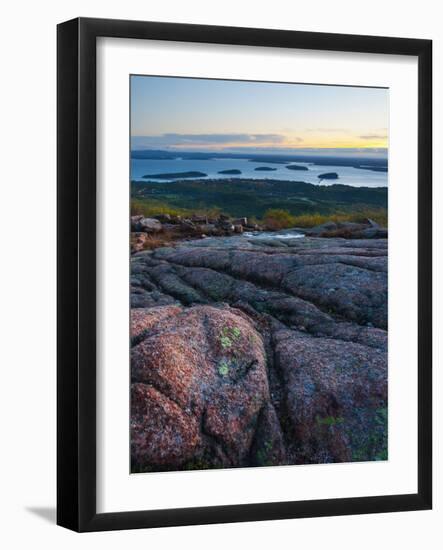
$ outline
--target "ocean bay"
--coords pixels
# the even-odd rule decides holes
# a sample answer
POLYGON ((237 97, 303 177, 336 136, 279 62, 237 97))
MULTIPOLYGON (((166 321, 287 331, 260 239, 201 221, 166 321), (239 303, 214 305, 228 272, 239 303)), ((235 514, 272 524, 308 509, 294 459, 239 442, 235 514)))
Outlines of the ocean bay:
MULTIPOLYGON (((261 180, 266 179, 272 180, 301 181, 312 184, 325 185, 341 184, 353 187, 388 187, 388 172, 331 164, 315 164, 311 162, 295 162, 289 161, 285 164, 273 162, 252 161, 247 158, 219 158, 197 159, 179 157, 170 159, 150 159, 131 158, 131 181, 160 181, 160 178, 144 178, 145 175, 154 175, 191 172, 201 172, 208 175, 204 179, 223 179, 244 178, 261 180), (318 176, 329 171, 338 173, 338 179, 332 180, 320 180, 318 176), (306 167, 309 170, 293 170, 286 167, 294 164, 306 167), (240 170, 241 174, 234 176, 230 174, 219 174, 226 170, 240 170), (265 166, 268 170, 256 170, 265 166)), ((174 181, 174 179, 161 178, 161 181, 174 181)))

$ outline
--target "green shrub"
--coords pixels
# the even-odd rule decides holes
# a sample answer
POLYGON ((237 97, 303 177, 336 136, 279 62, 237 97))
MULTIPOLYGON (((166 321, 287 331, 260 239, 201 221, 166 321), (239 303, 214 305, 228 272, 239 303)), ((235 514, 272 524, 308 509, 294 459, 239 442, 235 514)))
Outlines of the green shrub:
POLYGON ((150 217, 163 214, 168 214, 172 216, 176 216, 180 215, 184 216, 189 215, 189 212, 184 209, 180 208, 176 208, 164 202, 153 199, 152 200, 132 199, 131 202, 131 215, 142 215, 146 217, 150 217))
POLYGON ((379 208, 381 209, 364 209, 347 212, 340 211, 328 214, 322 214, 318 213, 295 215, 291 214, 288 210, 280 209, 269 209, 265 212, 262 222, 270 229, 274 230, 285 229, 293 227, 309 228, 329 222, 347 222, 364 223, 369 218, 383 227, 387 227, 387 209, 379 208))
POLYGON ((268 209, 265 213, 263 217, 263 221, 265 225, 271 229, 275 230, 293 227, 295 224, 296 217, 290 214, 287 210, 281 209, 268 209))
POLYGON ((167 214, 171 216, 175 216, 190 217, 194 215, 201 216, 206 216, 209 218, 218 218, 222 212, 220 208, 216 207, 204 207, 198 206, 194 209, 176 207, 166 202, 155 199, 142 199, 132 198, 130 207, 131 216, 137 215, 141 215, 148 217, 167 214))
MULTIPOLYGON (((249 218, 250 223, 263 223, 270 229, 277 230, 294 227, 309 228, 329 221, 338 222, 365 222, 368 217, 383 227, 388 227, 387 208, 370 208, 356 205, 351 211, 339 210, 329 213, 309 213, 294 215, 289 210, 278 208, 273 208, 266 210, 261 220, 254 217, 249 218)), ((206 216, 210 218, 217 218, 221 212, 231 214, 216 207, 205 207, 201 204, 194 209, 177 207, 166 202, 155 198, 146 199, 132 198, 131 203, 131 215, 141 215, 148 217, 164 214, 175 216, 189 217, 193 215, 206 216)))

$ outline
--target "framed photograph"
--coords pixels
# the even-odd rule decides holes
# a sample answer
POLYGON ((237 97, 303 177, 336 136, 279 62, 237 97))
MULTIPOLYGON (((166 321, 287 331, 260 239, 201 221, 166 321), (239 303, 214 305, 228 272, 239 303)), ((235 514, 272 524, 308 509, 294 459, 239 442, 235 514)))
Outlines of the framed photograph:
POLYGON ((77 531, 91 531, 430 509, 432 505, 431 340, 432 47, 428 40, 81 18, 58 25, 58 524, 77 531))

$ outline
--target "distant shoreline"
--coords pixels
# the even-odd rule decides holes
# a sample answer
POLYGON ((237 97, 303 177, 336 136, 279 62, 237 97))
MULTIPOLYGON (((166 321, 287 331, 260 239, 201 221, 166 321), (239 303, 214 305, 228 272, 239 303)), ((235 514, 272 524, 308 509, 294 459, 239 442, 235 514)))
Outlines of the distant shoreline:
POLYGON ((360 189, 361 190, 368 190, 387 189, 386 185, 374 186, 353 186, 340 183, 339 180, 330 180, 338 183, 312 183, 299 180, 287 180, 269 179, 265 177, 242 177, 220 178, 215 178, 207 176, 194 177, 190 176, 178 177, 177 179, 173 178, 169 180, 165 176, 161 178, 157 174, 157 178, 150 179, 146 178, 135 179, 131 179, 131 185, 151 184, 178 183, 204 183, 211 184, 234 183, 246 183, 250 182, 255 183, 286 184, 303 185, 310 186, 314 188, 323 187, 327 187, 330 189, 334 187, 347 188, 350 190, 360 189))
POLYGON ((251 162, 274 164, 290 164, 294 162, 304 162, 319 166, 340 166, 380 172, 388 172, 388 158, 383 156, 377 157, 372 157, 364 154, 356 155, 308 154, 293 153, 288 155, 276 154, 235 153, 221 152, 185 152, 142 149, 140 150, 131 150, 131 159, 142 160, 203 160, 230 159, 247 160, 251 162))

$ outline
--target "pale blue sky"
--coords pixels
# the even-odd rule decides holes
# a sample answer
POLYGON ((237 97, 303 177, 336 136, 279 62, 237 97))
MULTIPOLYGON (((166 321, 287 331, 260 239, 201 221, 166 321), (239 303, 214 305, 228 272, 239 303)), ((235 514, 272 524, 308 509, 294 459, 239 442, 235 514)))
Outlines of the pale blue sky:
POLYGON ((385 89, 253 82, 164 77, 131 76, 131 135, 141 147, 156 148, 172 148, 192 150, 232 150, 248 147, 272 149, 325 148, 387 148, 388 110, 389 92, 385 89))

